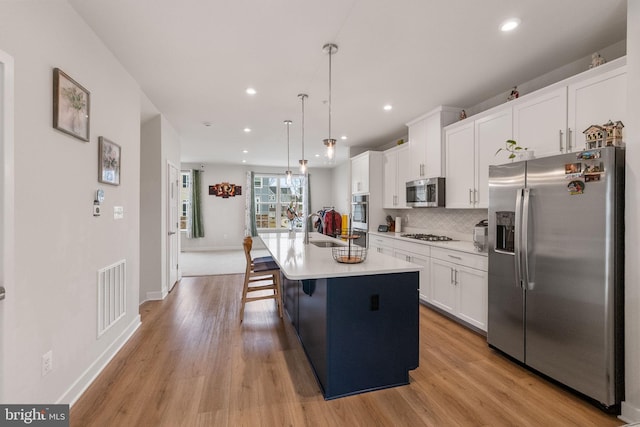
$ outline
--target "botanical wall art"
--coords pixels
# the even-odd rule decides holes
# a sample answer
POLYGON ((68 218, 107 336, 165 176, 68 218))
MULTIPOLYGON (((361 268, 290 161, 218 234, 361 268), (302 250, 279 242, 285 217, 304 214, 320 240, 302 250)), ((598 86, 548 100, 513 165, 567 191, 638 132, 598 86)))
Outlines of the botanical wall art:
POLYGON ((98 181, 104 183, 114 185, 120 185, 121 157, 121 147, 113 142, 101 136, 99 139, 99 172, 98 181))
POLYGON ((237 186, 237 185, 226 182, 221 182, 223 183, 212 185, 214 186, 209 186, 209 195, 214 195, 218 197, 228 198, 237 196, 241 195, 241 186, 237 186))
POLYGON ((61 131, 84 141, 89 141, 90 133, 90 93, 83 87, 58 68, 53 69, 53 127, 61 131))

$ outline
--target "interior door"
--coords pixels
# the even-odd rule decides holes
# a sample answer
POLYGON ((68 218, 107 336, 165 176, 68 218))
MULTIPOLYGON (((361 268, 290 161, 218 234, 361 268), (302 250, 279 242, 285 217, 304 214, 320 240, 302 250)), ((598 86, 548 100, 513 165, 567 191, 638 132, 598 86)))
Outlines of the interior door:
POLYGON ((178 259, 179 247, 178 243, 179 229, 179 185, 180 171, 173 165, 168 162, 167 180, 168 178, 167 187, 168 192, 167 203, 167 238, 168 290, 170 291, 178 280, 178 259))
POLYGON ((5 388, 8 377, 5 354, 9 354, 10 343, 4 341, 9 337, 4 331, 15 331, 17 327, 13 313, 14 308, 12 294, 14 279, 14 239, 13 235, 14 225, 14 203, 13 176, 14 172, 13 155, 13 83, 14 79, 13 70, 13 58, 0 50, 0 379, 0 402, 9 402, 8 393, 5 388), (5 300, 5 291, 9 298, 5 300))

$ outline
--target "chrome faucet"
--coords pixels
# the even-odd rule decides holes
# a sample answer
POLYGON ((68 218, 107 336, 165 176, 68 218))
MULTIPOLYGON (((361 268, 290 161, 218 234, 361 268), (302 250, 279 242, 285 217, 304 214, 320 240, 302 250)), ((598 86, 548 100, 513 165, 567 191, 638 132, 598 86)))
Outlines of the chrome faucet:
POLYGON ((310 222, 309 220, 314 216, 320 218, 320 217, 317 213, 313 212, 306 217, 305 230, 304 241, 302 242, 306 245, 309 244, 309 234, 310 222))

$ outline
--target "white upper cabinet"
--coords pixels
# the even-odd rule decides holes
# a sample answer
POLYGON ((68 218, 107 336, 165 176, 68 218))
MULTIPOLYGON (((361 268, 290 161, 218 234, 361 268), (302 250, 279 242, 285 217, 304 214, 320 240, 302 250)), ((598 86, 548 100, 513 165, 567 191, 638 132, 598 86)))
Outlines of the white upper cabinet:
POLYGON ((456 121, 458 115, 461 110, 456 108, 448 107, 438 107, 430 112, 407 123, 410 143, 409 148, 408 181, 419 179, 443 176, 442 137, 442 128, 447 125, 456 121))
POLYGON ((385 151, 383 155, 383 208, 391 209, 406 208, 406 198, 407 166, 410 161, 410 155, 409 144, 404 144, 385 151))
POLYGON ((625 122, 627 115, 627 83, 626 66, 568 85, 568 120, 567 124, 569 135, 569 146, 567 151, 579 151, 585 149, 585 137, 583 133, 590 125, 601 125, 610 120, 625 122))
POLYGON ((446 192, 445 201, 448 208, 473 208, 473 190, 476 186, 475 173, 475 148, 474 125, 474 121, 467 121, 460 125, 451 125, 445 132, 446 168, 446 192))
POLYGON ((508 161, 508 154, 503 152, 496 154, 497 150, 504 148, 507 140, 512 139, 512 112, 510 108, 504 108, 479 119, 475 120, 476 162, 477 166, 476 173, 476 186, 473 199, 474 204, 473 208, 488 208, 488 197, 489 189, 488 184, 489 176, 489 166, 504 163, 508 161))
POLYGON ((567 88, 563 86, 551 91, 530 97, 513 106, 513 132, 514 138, 520 146, 533 150, 535 156, 543 156, 565 152, 567 145, 566 135, 567 131, 567 88))
POLYGON ((353 194, 362 193, 369 193, 369 157, 367 153, 364 153, 351 159, 352 192, 353 194))
POLYGON ((446 170, 446 208, 488 208, 488 169, 489 165, 504 163, 509 155, 501 153, 496 155, 497 150, 504 147, 507 140, 512 138, 512 113, 510 108, 499 108, 474 120, 469 120, 460 125, 452 125, 445 130, 446 170))

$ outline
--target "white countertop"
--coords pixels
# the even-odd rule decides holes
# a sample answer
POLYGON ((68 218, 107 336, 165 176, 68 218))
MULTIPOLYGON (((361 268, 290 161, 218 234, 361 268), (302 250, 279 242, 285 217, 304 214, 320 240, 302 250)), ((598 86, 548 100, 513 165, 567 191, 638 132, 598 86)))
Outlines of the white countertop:
POLYGON ((370 236, 378 236, 396 239, 402 241, 427 245, 434 247, 439 247, 445 249, 455 250, 474 254, 484 256, 489 255, 485 252, 479 252, 476 250, 472 241, 463 240, 449 241, 440 241, 436 242, 430 241, 424 241, 416 239, 404 237, 400 236, 407 233, 404 232, 400 233, 369 231, 370 236))
MULTIPOLYGON (((259 236, 287 278, 295 280, 318 278, 343 277, 382 274, 410 272, 422 270, 422 266, 369 250, 365 261, 358 264, 345 264, 335 261, 332 256, 332 247, 318 247, 310 243, 306 246, 303 242, 305 234, 301 232, 291 233, 259 233, 259 236)), ((346 245, 346 242, 326 236, 313 231, 310 235, 310 241, 331 241, 346 245)))

